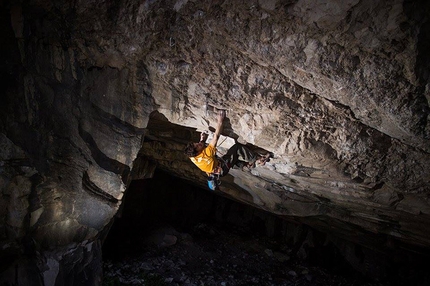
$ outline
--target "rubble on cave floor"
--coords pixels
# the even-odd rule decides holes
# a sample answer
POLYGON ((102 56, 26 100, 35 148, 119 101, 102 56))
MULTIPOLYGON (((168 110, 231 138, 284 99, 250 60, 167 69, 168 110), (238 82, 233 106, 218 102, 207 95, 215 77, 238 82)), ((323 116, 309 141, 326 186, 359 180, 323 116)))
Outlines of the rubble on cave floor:
POLYGON ((200 224, 193 228, 192 234, 180 233, 170 227, 161 227, 147 236, 141 238, 142 245, 130 245, 125 248, 121 249, 121 255, 113 259, 107 259, 103 264, 104 274, 103 285, 226 285, 364 285, 368 286, 384 285, 376 282, 367 282, 355 277, 349 277, 331 273, 319 267, 312 267, 291 257, 291 249, 264 238, 229 232, 204 224, 200 224))

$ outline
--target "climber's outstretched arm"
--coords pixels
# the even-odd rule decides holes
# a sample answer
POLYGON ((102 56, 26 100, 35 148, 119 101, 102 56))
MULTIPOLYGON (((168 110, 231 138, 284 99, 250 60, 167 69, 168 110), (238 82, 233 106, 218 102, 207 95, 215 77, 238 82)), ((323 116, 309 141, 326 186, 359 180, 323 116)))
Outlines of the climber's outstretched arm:
POLYGON ((223 126, 223 121, 226 116, 226 114, 225 110, 221 110, 218 112, 217 119, 217 126, 212 139, 209 144, 210 145, 211 145, 216 148, 219 137, 220 137, 223 126))

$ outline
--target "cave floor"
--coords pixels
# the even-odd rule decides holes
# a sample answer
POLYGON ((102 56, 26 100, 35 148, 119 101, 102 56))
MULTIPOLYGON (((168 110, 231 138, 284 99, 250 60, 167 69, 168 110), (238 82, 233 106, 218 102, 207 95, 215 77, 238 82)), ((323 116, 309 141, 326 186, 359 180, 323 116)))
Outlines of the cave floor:
POLYGON ((365 281, 355 274, 349 273, 342 273, 340 269, 324 269, 320 267, 306 266, 304 262, 288 257, 291 250, 264 237, 258 237, 232 230, 227 230, 202 223, 195 226, 190 233, 181 233, 169 226, 158 227, 148 234, 144 236, 125 239, 122 244, 116 246, 114 254, 108 255, 103 265, 104 273, 103 285, 369 285, 385 285, 380 283, 365 281))

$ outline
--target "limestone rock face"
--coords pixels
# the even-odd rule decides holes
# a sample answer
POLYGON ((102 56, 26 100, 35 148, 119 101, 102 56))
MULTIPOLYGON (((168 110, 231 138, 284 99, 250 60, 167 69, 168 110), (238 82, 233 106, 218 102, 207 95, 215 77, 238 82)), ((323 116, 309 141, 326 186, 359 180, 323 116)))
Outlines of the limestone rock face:
POLYGON ((179 1, 61 1, 34 0, 25 2, 5 1, 1 3, 2 52, 1 56, 2 89, 0 149, 1 171, 0 227, 1 261, 14 261, 13 265, 1 263, 2 281, 14 281, 16 266, 25 278, 41 272, 37 282, 62 285, 73 280, 92 285, 100 283, 100 243, 119 208, 130 179, 150 177, 156 166, 205 187, 205 177, 182 153, 185 142, 198 138, 198 131, 213 128, 217 108, 227 109, 227 117, 219 150, 222 154, 237 141, 275 154, 270 162, 247 173, 234 169, 225 177, 218 193, 285 217, 293 217, 319 228, 340 234, 372 248, 365 234, 381 234, 386 237, 373 246, 389 251, 399 243, 412 247, 430 248, 430 132, 429 115, 430 37, 429 4, 425 1, 329 0, 179 1), (92 269, 92 277, 86 276, 84 269, 92 269))

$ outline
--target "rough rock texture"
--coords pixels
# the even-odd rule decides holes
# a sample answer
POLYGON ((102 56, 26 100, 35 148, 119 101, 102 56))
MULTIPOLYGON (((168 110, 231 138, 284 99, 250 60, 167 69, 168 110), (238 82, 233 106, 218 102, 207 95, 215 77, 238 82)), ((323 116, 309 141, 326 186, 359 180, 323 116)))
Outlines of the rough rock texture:
POLYGON ((350 236, 359 243, 370 245, 363 233, 383 234, 378 246, 390 251, 400 243, 413 247, 430 248, 430 207, 429 203, 430 157, 429 91, 430 59, 428 51, 430 34, 428 1, 311 0, 229 1, 54 1, 34 0, 22 2, 6 1, 1 2, 1 61, 2 89, 0 149, 1 168, 0 233, 3 282, 34 276, 59 285, 87 279, 88 286, 99 281, 100 244, 121 204, 124 192, 132 178, 149 177, 156 166, 205 186, 204 177, 180 153, 185 142, 198 136, 196 131, 213 127, 215 107, 229 111, 220 153, 233 144, 234 139, 274 153, 275 157, 269 164, 250 173, 234 170, 225 179, 219 193, 280 215, 298 217, 321 228, 350 236))

